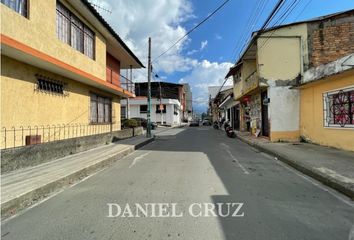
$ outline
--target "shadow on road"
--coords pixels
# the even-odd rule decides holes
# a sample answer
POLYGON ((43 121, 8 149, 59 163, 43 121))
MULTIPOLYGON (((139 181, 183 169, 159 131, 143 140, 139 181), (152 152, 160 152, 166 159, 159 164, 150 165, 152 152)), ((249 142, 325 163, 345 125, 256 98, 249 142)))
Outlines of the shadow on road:
POLYGON ((201 127, 197 128, 187 128, 175 134, 158 137, 153 145, 148 145, 143 149, 152 151, 193 152, 202 152, 206 155, 229 195, 214 195, 210 196, 214 203, 244 203, 242 210, 244 217, 218 217, 225 239, 231 240, 239 239, 348 239, 347 226, 351 224, 353 211, 350 207, 346 206, 323 191, 302 180, 297 176, 287 171, 271 159, 237 139, 231 139, 226 137, 223 131, 215 130, 210 127, 201 127), (341 213, 334 216, 334 212, 341 213))

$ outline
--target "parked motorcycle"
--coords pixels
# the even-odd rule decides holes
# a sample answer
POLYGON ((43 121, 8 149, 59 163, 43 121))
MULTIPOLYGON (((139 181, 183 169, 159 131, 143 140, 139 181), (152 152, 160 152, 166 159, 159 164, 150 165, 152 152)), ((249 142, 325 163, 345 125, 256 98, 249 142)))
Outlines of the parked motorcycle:
POLYGON ((219 129, 219 123, 216 121, 214 121, 213 126, 214 129, 219 129))
POLYGON ((227 136, 231 138, 235 138, 236 136, 236 134, 232 127, 230 126, 229 122, 225 122, 224 126, 225 130, 227 136))

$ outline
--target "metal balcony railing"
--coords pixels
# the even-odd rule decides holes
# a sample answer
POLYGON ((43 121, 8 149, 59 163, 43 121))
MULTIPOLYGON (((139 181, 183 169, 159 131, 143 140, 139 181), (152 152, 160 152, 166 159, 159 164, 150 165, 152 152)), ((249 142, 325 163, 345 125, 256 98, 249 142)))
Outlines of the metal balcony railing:
POLYGON ((121 75, 120 74, 121 78, 120 83, 122 88, 134 94, 135 94, 135 86, 133 82, 127 78, 121 75))
POLYGON ((258 76, 257 71, 255 71, 247 77, 243 82, 242 89, 242 93, 245 94, 249 93, 251 91, 257 88, 259 84, 259 80, 258 76))

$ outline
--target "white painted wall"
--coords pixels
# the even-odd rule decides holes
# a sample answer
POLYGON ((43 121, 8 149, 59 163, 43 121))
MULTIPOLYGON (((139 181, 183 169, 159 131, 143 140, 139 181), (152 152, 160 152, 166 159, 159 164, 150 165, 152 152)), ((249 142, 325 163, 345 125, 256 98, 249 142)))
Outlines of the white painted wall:
POLYGON ((295 131, 299 130, 300 116, 299 111, 300 101, 299 90, 295 89, 290 89, 290 86, 283 87, 270 86, 268 89, 268 98, 270 98, 270 102, 268 106, 268 112, 271 125, 271 131, 295 131))
MULTIPOLYGON (((181 122, 181 110, 177 111, 178 113, 176 116, 174 113, 174 106, 177 105, 178 109, 180 109, 180 104, 178 100, 172 99, 163 99, 161 103, 166 105, 166 113, 162 114, 163 119, 163 123, 169 125, 179 125, 181 122)), ((140 105, 147 105, 147 101, 143 99, 130 99, 130 116, 131 118, 135 118, 135 117, 147 119, 147 114, 145 113, 140 113, 140 105)), ((160 113, 156 113, 156 105, 159 105, 159 100, 153 99, 152 98, 151 105, 151 121, 154 122, 161 122, 161 115, 160 113)), ((122 100, 121 103, 122 106, 126 106, 126 100, 122 100)))

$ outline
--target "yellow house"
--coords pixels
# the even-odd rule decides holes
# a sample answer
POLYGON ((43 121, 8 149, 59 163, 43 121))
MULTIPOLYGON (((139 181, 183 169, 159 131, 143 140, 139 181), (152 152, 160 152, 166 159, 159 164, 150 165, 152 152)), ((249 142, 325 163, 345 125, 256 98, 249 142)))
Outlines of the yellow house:
MULTIPOLYGON (((241 131, 248 131, 255 135, 267 137, 272 141, 298 141, 303 134, 307 124, 313 120, 304 120, 304 107, 309 107, 303 104, 303 84, 306 80, 305 75, 310 69, 330 62, 354 52, 354 10, 342 12, 305 21, 278 26, 265 30, 259 33, 254 33, 250 43, 237 62, 230 70, 226 77, 233 77, 234 83, 234 99, 240 101, 240 113, 241 131)), ((344 132, 338 131, 338 139, 342 136, 344 132)), ((347 83, 353 81, 348 75, 347 83)), ((313 141, 323 143, 326 141, 313 141)), ((307 132, 305 136, 311 136, 307 132)), ((347 133, 346 136, 353 136, 347 133)), ((335 146, 340 147, 340 143, 335 146)))
POLYGON ((272 141, 293 141, 299 139, 299 89, 291 89, 297 83, 302 72, 301 64, 307 64, 308 60, 307 52, 299 50, 307 48, 306 38, 307 34, 306 24, 300 22, 300 24, 278 27, 274 29, 269 29, 256 37, 256 32, 251 42, 235 66, 231 68, 226 77, 233 77, 234 87, 234 99, 240 102, 240 131, 248 131, 254 135, 267 137, 272 141))
POLYGON ((300 117, 301 135, 304 140, 315 143, 347 150, 354 151, 354 53, 339 59, 338 60, 309 69, 304 75, 304 80, 300 87, 301 97, 301 108, 300 117))
POLYGON ((1 126, 2 131, 1 148, 15 147, 30 144, 34 142, 44 142, 78 136, 90 135, 115 130, 120 130, 120 98, 134 97, 132 81, 120 76, 120 69, 130 69, 144 67, 140 61, 91 5, 87 0, 74 1, 58 0, 13 0, 0 3, 1 19, 1 126))

